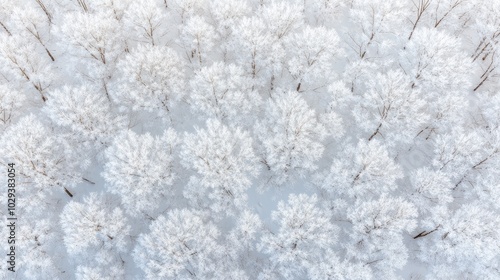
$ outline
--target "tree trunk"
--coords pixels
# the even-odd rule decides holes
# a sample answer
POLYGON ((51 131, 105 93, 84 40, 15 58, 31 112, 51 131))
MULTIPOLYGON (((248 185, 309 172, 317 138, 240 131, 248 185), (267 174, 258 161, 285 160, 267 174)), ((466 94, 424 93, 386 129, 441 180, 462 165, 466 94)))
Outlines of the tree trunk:
POLYGON ((67 196, 70 196, 72 199, 73 195, 65 186, 64 188, 65 192, 69 195, 67 196))
POLYGON ((0 21, 0 24, 10 37, 11 36, 13 35, 11 33, 3 23, 3 22, 0 21))
POLYGON ((52 61, 55 61, 55 59, 48 49, 44 46, 45 49, 48 55, 52 61))
POLYGON ((382 125, 382 123, 380 123, 377 128, 373 133, 368 139, 368 141, 370 141, 378 134, 380 129, 382 125))
POLYGON ((43 10, 47 17, 50 24, 52 24, 52 16, 44 4, 41 0, 36 0, 36 1, 42 10, 43 10))
POLYGON ((421 232, 417 235, 413 237, 413 239, 417 239, 423 237, 424 237, 434 232, 440 228, 441 226, 442 225, 438 225, 436 228, 428 232, 427 231, 423 231, 421 232))

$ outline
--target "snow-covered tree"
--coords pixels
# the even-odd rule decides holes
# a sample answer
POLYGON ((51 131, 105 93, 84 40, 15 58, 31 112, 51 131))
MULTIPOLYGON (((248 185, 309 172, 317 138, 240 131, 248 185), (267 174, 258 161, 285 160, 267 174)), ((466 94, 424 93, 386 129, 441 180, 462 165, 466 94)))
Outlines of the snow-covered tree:
MULTIPOLYGON (((62 263, 63 263, 64 252, 52 249, 56 247, 61 237, 58 231, 57 224, 48 219, 30 220, 24 219, 23 223, 17 223, 15 243, 9 244, 16 247, 16 256, 24 256, 16 259, 16 270, 19 273, 18 278, 22 276, 23 279, 55 279, 62 278, 64 274, 62 263)), ((4 227, 6 232, 1 232, 6 236, 10 236, 10 227, 4 227)), ((5 279, 10 278, 9 275, 4 275, 5 279)))
POLYGON ((411 87, 411 83, 407 76, 401 71, 390 71, 385 74, 376 74, 368 84, 368 91, 365 92, 354 109, 354 115, 358 126, 369 133, 368 139, 371 140, 376 137, 384 139, 386 143, 391 144, 398 142, 407 143, 413 140, 415 136, 423 127, 429 119, 429 115, 426 111, 427 103, 421 99, 421 92, 411 87))
POLYGON ((235 227, 233 228, 227 236, 227 246, 228 254, 234 257, 240 257, 242 262, 247 259, 248 255, 247 253, 252 250, 256 248, 255 242, 263 227, 262 222, 258 215, 248 210, 244 210, 237 218, 235 227))
POLYGON ((0 73, 13 83, 17 82, 21 85, 28 91, 35 91, 41 98, 44 102, 47 100, 46 93, 56 79, 55 70, 52 66, 51 62, 47 56, 43 56, 38 54, 36 46, 33 42, 28 41, 20 35, 4 36, 0 37, 1 44, 0 45, 0 73))
POLYGON ((75 276, 76 280, 117 280, 124 279, 125 272, 122 267, 118 265, 110 266, 97 266, 94 264, 91 266, 87 266, 79 265, 76 270, 75 276))
POLYGON ((188 60, 196 66, 195 68, 197 68, 207 64, 211 60, 209 56, 213 49, 218 38, 214 26, 207 22, 203 17, 196 15, 187 20, 187 22, 181 28, 181 34, 180 36, 181 42, 184 46, 188 60))
POLYGON ((121 261, 119 254, 127 251, 130 226, 126 217, 121 209, 113 202, 113 198, 106 195, 107 194, 93 192, 84 197, 82 202, 72 201, 67 204, 60 216, 60 223, 64 233, 64 243, 68 253, 75 261, 79 265, 96 263, 103 265, 112 265, 121 261))
POLYGON ((361 262, 353 262, 346 260, 341 261, 334 251, 332 249, 328 249, 324 255, 314 263, 310 267, 308 274, 309 279, 314 280, 332 279, 345 280, 368 280, 373 279, 372 269, 361 262))
POLYGON ((260 15, 265 22, 268 29, 273 36, 273 40, 282 40, 286 36, 294 31, 302 25, 303 21, 303 6, 299 4, 295 3, 290 3, 286 1, 271 1, 270 3, 262 6, 259 12, 260 15))
POLYGON ((46 55, 53 61, 55 61, 55 58, 53 54, 49 49, 50 33, 50 22, 48 18, 44 15, 42 10, 37 8, 28 6, 21 8, 19 7, 13 10, 12 15, 13 25, 17 28, 16 33, 23 36, 28 37, 34 41, 38 44, 45 50, 46 55))
POLYGON ((124 17, 125 24, 132 33, 128 37, 139 42, 149 44, 153 46, 158 45, 162 45, 164 42, 163 38, 164 38, 167 32, 166 26, 167 15, 164 7, 161 7, 160 2, 155 0, 148 0, 139 2, 134 1, 130 4, 125 12, 124 17))
POLYGON ((296 91, 283 92, 273 93, 273 98, 266 104, 265 113, 265 119, 258 122, 255 127, 255 131, 259 139, 263 143, 262 152, 263 161, 272 174, 272 182, 276 184, 281 185, 295 176, 304 176, 308 172, 313 171, 317 168, 316 163, 322 155, 324 147, 321 141, 326 137, 326 131, 323 125, 319 122, 315 111, 309 107, 303 98, 296 91))
POLYGON ((69 190, 75 186, 82 180, 81 171, 88 163, 87 159, 79 155, 78 149, 71 147, 71 143, 56 134, 33 115, 28 115, 19 120, 17 123, 11 126, 3 133, 0 146, 3 162, 14 162, 19 173, 18 186, 26 193, 30 194, 29 198, 18 204, 23 208, 25 207, 27 211, 33 211, 38 212, 37 207, 47 204, 47 196, 53 193, 54 190, 66 191, 68 195, 73 196, 69 190))
POLYGON ((75 60, 76 65, 81 64, 86 68, 80 74, 102 88, 104 92, 108 95, 108 84, 113 72, 115 64, 120 55, 125 49, 124 41, 121 24, 116 18, 112 16, 111 12, 102 11, 95 13, 83 13, 79 12, 67 13, 64 17, 63 23, 60 27, 60 32, 61 42, 70 45, 69 51, 75 60))
POLYGON ((51 118, 53 122, 70 130, 81 140, 88 141, 88 143, 94 145, 99 150, 108 145, 115 134, 122 129, 126 127, 126 121, 124 117, 113 112, 110 102, 103 93, 99 92, 97 88, 89 84, 83 84, 79 86, 65 86, 59 89, 51 91, 49 94, 50 98, 44 109, 47 115, 51 118))
POLYGON ((373 269, 374 275, 379 279, 381 278, 390 279, 394 278, 396 270, 402 269, 406 264, 408 257, 407 249, 403 242, 403 232, 410 232, 415 228, 416 224, 415 219, 418 215, 416 208, 410 203, 400 198, 383 196, 378 199, 361 202, 354 205, 348 210, 347 217, 353 226, 349 236, 351 243, 347 245, 347 257, 355 259, 362 262, 373 269))
POLYGON ((453 129, 449 134, 442 134, 436 137, 434 144, 434 158, 432 163, 435 168, 441 171, 447 172, 452 179, 457 183, 468 170, 473 167, 476 161, 480 160, 481 149, 484 147, 484 140, 476 130, 467 131, 460 127, 453 129))
POLYGON ((220 279, 256 279, 261 269, 260 259, 256 253, 256 244, 262 230, 263 225, 261 220, 257 214, 249 210, 243 210, 237 217, 234 226, 225 237, 221 243, 222 247, 222 257, 218 259, 219 267, 216 277, 220 279))
POLYGON ((64 15, 64 23, 60 28, 62 39, 73 46, 72 54, 79 57, 96 61, 100 64, 112 64, 123 50, 123 45, 120 44, 121 39, 120 23, 112 16, 104 12, 100 13, 80 13, 76 12, 64 15))
POLYGON ((498 193, 495 189, 497 185, 497 177, 500 176, 500 99, 500 95, 496 94, 493 95, 485 94, 478 100, 477 105, 471 108, 471 114, 470 123, 466 124, 466 129, 470 130, 479 136, 476 145, 479 149, 474 157, 470 157, 471 168, 466 171, 457 182, 457 186, 461 184, 465 184, 463 190, 467 190, 466 194, 470 200, 470 196, 473 192, 468 191, 470 187, 474 188, 477 197, 473 199, 490 200, 495 205, 499 198, 498 193))
POLYGON ((228 215, 234 214, 234 210, 243 207, 246 202, 246 190, 252 185, 252 179, 258 175, 258 160, 254 153, 252 146, 252 139, 248 133, 238 128, 231 128, 214 119, 208 119, 206 125, 206 129, 196 129, 196 133, 192 134, 188 133, 184 136, 181 154, 182 164, 196 172, 190 179, 189 183, 185 190, 184 195, 195 205, 202 208, 209 208, 220 216, 224 212, 228 215))
POLYGON ((390 156, 385 146, 375 139, 371 141, 360 140, 356 146, 347 145, 335 158, 329 170, 321 172, 315 175, 316 184, 331 194, 336 193, 346 195, 350 197, 357 197, 362 196, 369 192, 372 195, 381 195, 397 188, 396 180, 400 179, 404 176, 401 168, 390 156))
POLYGON ((128 6, 131 4, 132 0, 123 0, 119 1, 113 0, 102 0, 98 1, 94 0, 79 0, 75 1, 71 1, 68 4, 72 6, 70 11, 75 11, 87 13, 92 14, 103 13, 107 13, 111 17, 119 21, 121 21, 128 6))
POLYGON ((411 30, 408 37, 408 40, 411 40, 416 30, 425 23, 427 16, 428 15, 430 11, 429 7, 433 1, 431 0, 412 0, 411 11, 412 16, 409 17, 410 26, 411 30))
MULTIPOLYGON (((322 114, 320 114, 319 118, 326 128, 329 135, 335 139, 341 139, 345 134, 347 126, 351 128, 357 127, 355 120, 352 116, 353 109, 357 104, 361 102, 361 97, 350 90, 349 85, 342 80, 338 80, 329 85, 324 94, 317 94, 318 97, 314 104, 322 114)), ((350 131, 354 131, 354 129, 350 129, 350 131)))
POLYGON ((474 43, 478 45, 473 45, 473 52, 471 56, 473 60, 481 59, 491 54, 491 52, 496 50, 498 43, 499 30, 500 26, 498 21, 499 17, 498 12, 500 8, 499 3, 495 2, 488 6, 486 4, 486 0, 480 0, 481 5, 477 5, 477 9, 471 10, 477 14, 475 14, 476 18, 472 23, 471 29, 478 33, 474 34, 474 43))
POLYGON ((305 23, 314 26, 332 26, 338 18, 345 11, 344 8, 351 1, 339 0, 300 0, 295 2, 300 2, 303 6, 305 23))
POLYGON ((262 84, 266 83, 270 78, 272 73, 280 69, 268 69, 274 66, 273 61, 280 59, 280 47, 273 45, 271 32, 267 29, 265 23, 260 17, 254 16, 252 17, 244 18, 232 27, 235 40, 232 50, 237 62, 242 66, 245 71, 253 80, 253 84, 254 88, 262 88, 262 84))
POLYGON ((433 165, 440 170, 448 173, 456 187, 465 184, 464 191, 470 190, 469 186, 474 186, 476 182, 480 182, 483 178, 489 175, 498 176, 497 170, 500 165, 500 134, 494 124, 490 123, 493 126, 475 127, 469 129, 459 128, 454 129, 449 133, 436 137, 433 165))
POLYGON ((250 13, 251 9, 249 4, 247 0, 237 2, 229 0, 216 0, 211 3, 209 8, 211 14, 218 23, 219 27, 229 28, 231 24, 237 22, 250 13))
POLYGON ((453 201, 452 190, 455 187, 446 173, 439 171, 435 171, 426 167, 418 169, 411 174, 411 189, 408 190, 410 199, 418 209, 421 214, 431 211, 434 207, 448 204, 453 201))
POLYGON ((388 34, 401 34, 405 26, 401 24, 403 18, 408 18, 410 11, 409 6, 407 2, 395 0, 352 0, 349 12, 349 19, 352 21, 353 27, 348 29, 345 36, 345 40, 350 50, 356 55, 357 59, 376 59, 380 54, 380 48, 388 41, 383 41, 388 34))
MULTIPOLYGON (((434 1, 431 1, 430 13, 431 21, 431 26, 435 28, 439 28, 448 30, 452 33, 460 33, 473 22, 472 18, 476 16, 475 14, 475 1, 465 0, 438 0, 434 1)), ((481 4, 477 5, 481 7, 481 4)))
POLYGON ((21 115, 20 113, 25 102, 25 97, 23 94, 7 85, 0 84, 0 129, 2 130, 12 123, 14 121, 21 115))
POLYGON ((138 46, 123 58, 118 64, 118 79, 111 93, 113 101, 130 108, 133 110, 145 110, 155 112, 162 118, 170 118, 170 111, 179 101, 184 94, 184 82, 185 77, 182 60, 174 50, 166 47, 158 46, 138 46))
POLYGON ((183 24, 187 19, 196 15, 204 14, 207 4, 207 0, 163 0, 166 7, 172 10, 174 14, 180 15, 180 20, 183 24))
POLYGON ((164 216, 160 216, 150 224, 150 232, 139 236, 133 255, 136 262, 143 270, 147 279, 171 278, 172 279, 208 279, 213 271, 217 269, 215 258, 220 252, 220 246, 217 242, 220 233, 216 226, 212 223, 204 220, 203 216, 196 212, 185 209, 175 209, 170 211, 164 216))
POLYGON ((429 91, 429 95, 433 90, 439 93, 448 92, 459 93, 470 87, 471 83, 469 76, 471 67, 469 61, 465 52, 461 50, 462 45, 459 40, 443 31, 425 28, 420 28, 415 31, 413 39, 409 42, 401 53, 401 65, 406 74, 410 76, 415 87, 421 88, 424 92, 429 91))
POLYGON ((6 1, 8 2, 3 2, 0 6, 0 29, 2 33, 3 34, 8 35, 12 35, 11 28, 11 20, 10 22, 12 12, 16 7, 14 2, 10 2, 6 1))
POLYGON ((486 84, 494 84, 498 75, 499 63, 499 51, 498 53, 500 30, 500 19, 499 15, 500 9, 500 3, 496 2, 488 3, 485 1, 479 1, 482 3, 477 5, 477 9, 474 14, 474 19, 471 25, 472 45, 471 60, 480 67, 476 72, 478 77, 474 85, 474 92, 481 88, 486 84))
POLYGON ((277 210, 272 213, 272 219, 280 224, 277 233, 270 232, 263 235, 259 245, 259 249, 264 252, 270 254, 270 263, 271 269, 279 272, 285 279, 289 279, 293 276, 298 277, 318 260, 323 254, 325 249, 335 244, 338 230, 331 222, 331 214, 327 208, 320 206, 316 195, 309 196, 305 194, 291 194, 287 202, 279 201, 277 210))
POLYGON ((171 129, 165 131, 163 135, 159 137, 154 137, 149 134, 145 134, 139 135, 130 130, 121 134, 114 139, 112 145, 107 149, 105 153, 107 161, 104 167, 103 176, 107 183, 107 189, 111 192, 120 196, 125 209, 129 214, 136 215, 143 213, 149 213, 150 217, 161 206, 163 201, 167 201, 173 192, 172 186, 175 178, 174 167, 174 152, 178 143, 177 134, 171 129))
POLYGON ((368 83, 372 78, 374 74, 380 71, 380 68, 384 69, 390 62, 389 60, 380 60, 379 63, 376 63, 366 59, 357 59, 346 65, 345 73, 344 71, 343 75, 343 79, 344 83, 348 84, 349 88, 352 93, 361 94, 366 91, 368 87, 368 83))
POLYGON ((209 8, 210 18, 213 20, 215 29, 218 35, 219 40, 218 45, 223 55, 224 61, 231 61, 238 57, 239 53, 230 53, 230 51, 234 46, 234 26, 238 24, 245 16, 249 15, 251 9, 248 1, 244 0, 240 1, 224 0, 216 0, 210 2, 209 8))
POLYGON ((333 64, 338 56, 342 54, 342 50, 339 44, 339 39, 337 33, 332 29, 328 29, 324 27, 316 27, 314 28, 306 26, 301 32, 293 33, 286 37, 285 42, 285 48, 289 57, 287 64, 287 68, 296 83, 292 87, 298 91, 311 90, 315 90, 329 83, 329 79, 334 78, 333 64))
POLYGON ((451 36, 444 31, 439 31, 435 29, 419 28, 415 32, 411 41, 409 41, 405 48, 400 54, 400 64, 403 70, 410 78, 412 82, 412 87, 419 89, 422 92, 421 97, 427 102, 428 106, 427 110, 431 116, 430 122, 426 129, 433 133, 438 128, 444 128, 458 125, 464 118, 459 114, 464 111, 468 104, 464 93, 470 89, 471 83, 470 75, 471 69, 471 62, 466 53, 461 50, 461 43, 459 39, 451 36))
POLYGON ((422 260, 432 266, 431 272, 431 276, 439 279, 454 278, 470 278, 493 279, 500 277, 500 258, 498 254, 500 247, 500 231, 498 226, 500 219, 496 212, 498 209, 488 209, 483 206, 472 203, 468 203, 451 213, 446 209, 440 213, 440 220, 427 224, 435 230, 419 239, 421 254, 419 254, 422 260))
POLYGON ((190 83, 191 92, 188 96, 192 112, 203 119, 210 118, 215 118, 225 123, 242 123, 245 118, 256 111, 260 102, 260 95, 252 89, 252 80, 246 77, 242 68, 232 64, 226 64, 217 62, 208 67, 203 67, 197 71, 190 83))
POLYGON ((269 80, 271 90, 277 87, 289 86, 289 81, 280 79, 286 62, 285 57, 286 53, 284 43, 287 36, 292 34, 298 30, 302 25, 304 21, 303 11, 304 11, 303 3, 292 3, 285 1, 271 1, 260 6, 257 13, 263 22, 267 33, 269 33, 270 39, 269 37, 270 48, 266 53, 271 64, 268 70, 270 73, 270 82, 269 80))
POLYGON ((491 209, 497 209, 500 204, 500 184, 498 180, 498 169, 492 169, 494 170, 483 171, 482 174, 476 174, 468 178, 472 183, 468 185, 462 190, 468 190, 464 194, 468 201, 473 201, 477 200, 481 202, 482 206, 491 207, 491 209), (469 185, 472 189, 470 190, 468 189, 469 185))

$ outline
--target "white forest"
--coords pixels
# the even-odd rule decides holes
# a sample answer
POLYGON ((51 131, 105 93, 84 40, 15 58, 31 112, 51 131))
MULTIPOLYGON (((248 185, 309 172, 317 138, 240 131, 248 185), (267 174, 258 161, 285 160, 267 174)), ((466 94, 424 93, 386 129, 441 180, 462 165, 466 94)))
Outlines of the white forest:
POLYGON ((0 213, 5 224, 0 230, 0 279, 75 279, 84 280, 159 279, 309 279, 316 280, 339 279, 500 279, 500 0, 311 0, 2 0, 0 4, 0 156, 1 168, 0 213), (7 182, 11 165, 15 167, 15 271, 9 270, 9 215, 7 182))

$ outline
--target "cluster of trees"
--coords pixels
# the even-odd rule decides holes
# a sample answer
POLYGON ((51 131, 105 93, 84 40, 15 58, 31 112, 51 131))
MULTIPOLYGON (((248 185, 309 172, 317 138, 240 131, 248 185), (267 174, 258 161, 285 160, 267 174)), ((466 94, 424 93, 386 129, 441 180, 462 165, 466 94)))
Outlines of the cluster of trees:
MULTIPOLYGON (((17 213, 21 219, 16 241, 19 257, 16 276, 23 279, 123 279, 133 277, 152 279, 444 279, 500 279, 500 104, 499 85, 500 2, 481 0, 240 0, 123 0, 21 0, 0 4, 0 159, 3 164, 14 162, 17 170, 17 213)), ((2 261, 1 278, 11 278, 2 261)), ((6 217, 6 199, 2 199, 0 213, 6 217)))

